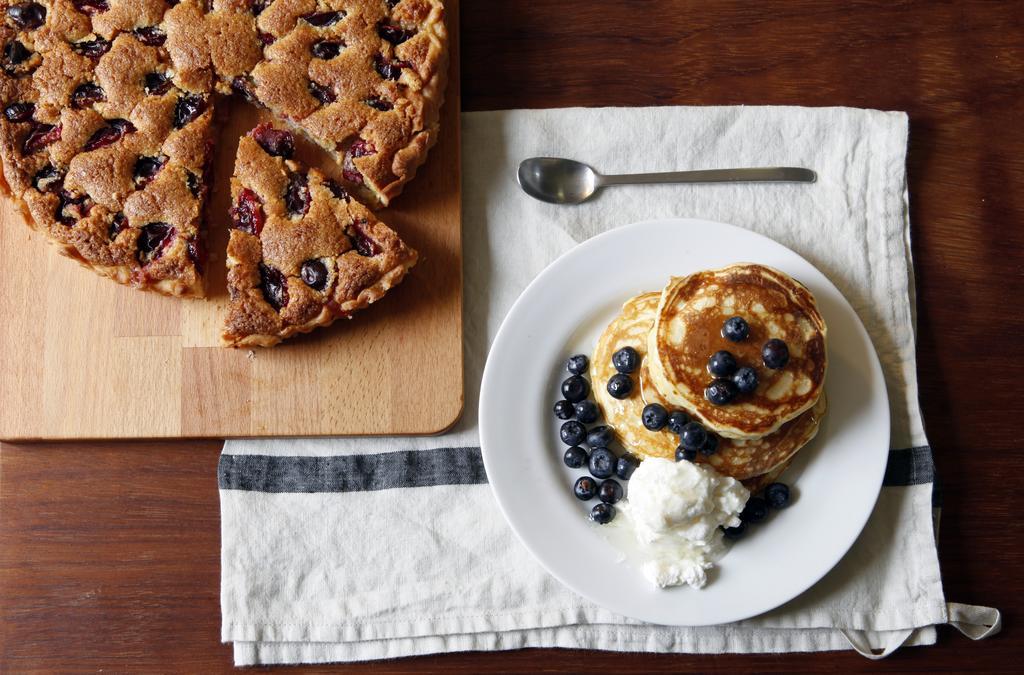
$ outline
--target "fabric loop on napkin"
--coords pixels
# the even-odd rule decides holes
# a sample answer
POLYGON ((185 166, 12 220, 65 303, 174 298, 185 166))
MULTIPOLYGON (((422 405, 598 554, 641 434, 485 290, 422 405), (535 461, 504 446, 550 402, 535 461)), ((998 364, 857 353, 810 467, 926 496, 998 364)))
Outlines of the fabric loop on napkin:
POLYGON ((949 623, 955 627, 964 635, 973 640, 979 640, 987 638, 1000 632, 1002 627, 1001 612, 997 609, 981 606, 969 605, 952 602, 947 604, 949 615, 949 623))
POLYGON ((932 644, 936 625, 950 620, 968 635, 982 637, 998 631, 999 615, 946 602, 941 585, 933 524, 934 468, 917 401, 912 268, 905 171, 908 124, 905 114, 843 108, 747 107, 667 107, 541 110, 470 113, 462 115, 466 412, 451 432, 435 438, 228 440, 220 466, 222 529, 222 640, 233 642, 238 665, 362 660, 459 650, 498 650, 530 646, 697 653, 815 651, 853 648, 876 659, 903 645, 932 644), (575 595, 546 573, 508 528, 479 467, 477 412, 480 379, 490 342, 515 298, 544 267, 577 243, 620 224, 666 217, 692 217, 735 224, 766 235, 801 254, 833 281, 859 314, 880 357, 890 398, 891 450, 883 489, 864 531, 836 567, 808 591, 773 611, 736 624, 700 627, 655 626, 618 616, 575 595), (675 185, 615 187, 576 207, 537 202, 519 191, 515 178, 518 162, 534 155, 583 159, 603 173, 759 166, 805 166, 818 172, 814 185, 675 185))
POLYGON ((914 632, 914 628, 904 630, 880 632, 872 635, 865 631, 841 631, 852 647, 861 655, 872 660, 882 660, 904 645, 914 632), (880 638, 883 646, 875 647, 873 643, 880 638))

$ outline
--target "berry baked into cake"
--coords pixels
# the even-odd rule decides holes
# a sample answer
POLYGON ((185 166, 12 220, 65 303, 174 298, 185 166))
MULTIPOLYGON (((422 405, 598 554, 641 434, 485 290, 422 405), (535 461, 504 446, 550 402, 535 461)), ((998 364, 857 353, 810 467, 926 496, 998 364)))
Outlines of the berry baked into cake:
POLYGON ((294 140, 290 132, 262 124, 240 140, 232 183, 231 231, 228 246, 228 285, 231 301, 222 339, 229 346, 271 346, 290 336, 327 325, 373 303, 400 282, 417 260, 417 253, 363 206, 349 196, 341 185, 292 159, 294 140))

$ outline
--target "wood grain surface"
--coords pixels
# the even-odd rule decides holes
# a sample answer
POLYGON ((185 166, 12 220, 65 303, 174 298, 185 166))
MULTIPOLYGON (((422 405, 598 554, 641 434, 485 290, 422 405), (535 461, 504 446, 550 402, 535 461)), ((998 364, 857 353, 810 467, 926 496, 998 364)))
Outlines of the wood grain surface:
MULTIPOLYGON (((560 650, 444 655, 332 668, 344 672, 598 672, 763 671, 1008 672, 1021 670, 1024 600, 1024 529, 1017 504, 1024 467, 1024 398, 1024 224, 1024 6, 1019 2, 860 1, 856 2, 606 2, 471 2, 462 8, 464 110, 582 105, 739 104, 850 105, 909 111, 911 123, 909 174, 919 314, 918 341, 920 393, 940 480, 943 505, 940 557, 948 599, 1000 607, 1004 614, 1005 630, 992 640, 974 643, 943 627, 937 646, 901 650, 885 661, 873 664, 852 652, 745 656, 633 655, 560 650)), ((231 647, 219 644, 218 511, 215 469, 220 442, 4 445, 0 451, 0 672, 74 670, 225 672, 231 669, 231 647)), ((321 666, 289 672, 324 672, 321 666)))
MULTIPOLYGON (((225 349, 219 342, 228 301, 225 266, 230 185, 238 139, 268 115, 241 101, 219 99, 213 192, 208 210, 209 292, 206 301, 170 298, 117 285, 57 254, 44 237, 25 226, 11 201, 0 201, 0 268, 6 271, 0 291, 0 315, 18 319, 0 323, 0 439, 86 439, 439 433, 459 417, 463 406, 462 333, 459 64, 457 49, 452 57, 440 138, 413 182, 379 217, 420 253, 420 260, 401 285, 354 318, 288 341, 272 349, 225 349)), ((297 136, 297 158, 335 175, 341 172, 316 146, 297 136)))

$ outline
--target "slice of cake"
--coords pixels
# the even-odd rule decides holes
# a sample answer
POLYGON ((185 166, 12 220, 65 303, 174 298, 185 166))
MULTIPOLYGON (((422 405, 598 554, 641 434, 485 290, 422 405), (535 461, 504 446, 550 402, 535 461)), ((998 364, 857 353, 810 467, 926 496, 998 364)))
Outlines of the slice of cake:
POLYGON ((223 341, 230 346, 273 346, 285 338, 327 325, 373 303, 400 282, 417 260, 417 253, 369 211, 351 197, 342 186, 320 173, 293 160, 294 140, 290 132, 262 124, 240 140, 232 180, 231 228, 227 254, 230 306, 223 333, 223 341))

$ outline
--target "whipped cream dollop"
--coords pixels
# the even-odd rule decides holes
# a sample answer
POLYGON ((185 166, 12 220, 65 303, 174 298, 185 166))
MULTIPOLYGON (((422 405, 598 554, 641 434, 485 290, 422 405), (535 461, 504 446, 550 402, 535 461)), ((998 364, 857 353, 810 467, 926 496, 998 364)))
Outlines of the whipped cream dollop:
POLYGON ((739 516, 749 496, 749 491, 737 480, 719 474, 712 468, 686 461, 675 462, 659 458, 648 458, 643 461, 630 478, 627 498, 620 506, 620 512, 626 516, 621 526, 632 531, 633 547, 624 552, 651 582, 661 587, 687 584, 696 588, 702 588, 707 582, 707 572, 726 551, 720 527, 732 527, 740 524, 739 516))

